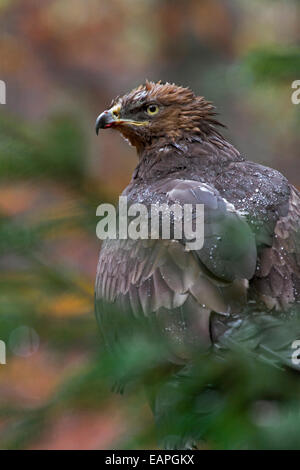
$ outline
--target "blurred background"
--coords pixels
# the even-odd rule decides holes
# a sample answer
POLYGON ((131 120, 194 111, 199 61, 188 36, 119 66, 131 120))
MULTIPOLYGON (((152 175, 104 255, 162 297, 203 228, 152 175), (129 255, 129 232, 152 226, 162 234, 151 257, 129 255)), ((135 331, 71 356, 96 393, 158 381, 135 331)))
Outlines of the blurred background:
MULTIPOLYGON (((94 129, 95 120, 116 95, 121 95, 147 79, 168 81, 188 87, 215 103, 222 122, 226 125, 225 136, 249 159, 276 168, 285 174, 293 184, 300 187, 300 107, 291 103, 292 82, 300 78, 300 2, 294 0, 79 0, 0 0, 0 79, 6 83, 6 104, 0 104, 0 338, 6 344, 6 365, 0 365, 0 448, 63 449, 151 448, 156 446, 150 409, 140 388, 124 396, 110 394, 109 373, 117 364, 104 365, 104 354, 93 310, 93 291, 100 242, 96 237, 96 207, 103 202, 115 202, 119 194, 128 183, 136 163, 135 151, 124 142, 118 133, 102 132, 97 139, 94 129)), ((212 427, 208 448, 234 448, 238 436, 252 436, 247 445, 270 447, 300 445, 297 439, 291 443, 290 414, 283 417, 272 402, 265 402, 255 396, 253 408, 225 407, 222 416, 212 427), (286 421, 288 432, 282 436, 283 428, 277 426, 286 421)), ((299 437, 299 412, 291 425, 299 437)), ((245 389, 238 391, 241 400, 245 389)))

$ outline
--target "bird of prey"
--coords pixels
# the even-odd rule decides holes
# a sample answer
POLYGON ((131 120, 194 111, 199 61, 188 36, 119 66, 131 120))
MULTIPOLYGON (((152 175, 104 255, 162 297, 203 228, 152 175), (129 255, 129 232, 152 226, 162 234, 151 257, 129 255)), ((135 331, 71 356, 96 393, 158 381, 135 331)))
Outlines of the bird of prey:
POLYGON ((204 244, 201 249, 186 250, 184 240, 170 239, 108 239, 103 242, 100 254, 95 289, 96 313, 105 340, 112 348, 120 333, 108 305, 114 305, 129 318, 143 316, 155 320, 157 327, 170 341, 170 361, 184 364, 195 347, 208 348, 235 325, 237 319, 246 318, 254 311, 259 322, 266 313, 272 316, 293 311, 300 301, 300 194, 280 172, 247 160, 239 151, 222 136, 221 123, 217 120, 214 106, 202 97, 197 96, 189 89, 173 84, 148 82, 113 101, 111 108, 99 114, 96 122, 96 131, 109 128, 118 130, 137 151, 138 163, 129 184, 123 193, 130 203, 141 203, 148 207, 153 204, 204 204, 204 244))

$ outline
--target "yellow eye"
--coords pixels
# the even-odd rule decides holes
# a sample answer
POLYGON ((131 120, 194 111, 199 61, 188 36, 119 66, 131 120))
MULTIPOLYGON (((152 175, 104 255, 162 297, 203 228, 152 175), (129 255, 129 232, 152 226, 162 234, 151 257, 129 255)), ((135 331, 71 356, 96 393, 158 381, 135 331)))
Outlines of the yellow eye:
POLYGON ((147 107, 147 113, 152 116, 158 113, 159 109, 158 105, 152 104, 147 107))

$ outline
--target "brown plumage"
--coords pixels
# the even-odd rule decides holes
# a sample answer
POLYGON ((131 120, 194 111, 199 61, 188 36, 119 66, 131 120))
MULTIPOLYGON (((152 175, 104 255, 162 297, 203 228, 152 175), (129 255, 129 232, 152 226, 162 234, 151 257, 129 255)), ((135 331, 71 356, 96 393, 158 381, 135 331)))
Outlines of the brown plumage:
POLYGON ((148 82, 146 80, 146 84, 133 90, 125 96, 116 98, 111 104, 111 109, 120 110, 120 118, 125 117, 129 119, 133 116, 140 117, 146 106, 155 103, 159 103, 160 108, 159 119, 152 119, 148 126, 133 126, 113 124, 123 135, 134 146, 141 152, 144 146, 164 138, 167 142, 179 140, 188 133, 192 134, 205 135, 212 133, 219 135, 217 127, 223 125, 215 119, 215 109, 213 105, 202 97, 197 97, 190 89, 177 86, 169 83, 165 84, 148 82))
POLYGON ((108 240, 103 243, 99 261, 96 284, 96 310, 105 338, 115 337, 113 322, 107 313, 106 304, 111 303, 117 305, 129 315, 144 315, 155 319, 172 343, 172 360, 179 361, 188 358, 190 349, 200 344, 206 347, 216 340, 220 332, 219 325, 238 315, 243 315, 251 309, 263 311, 288 311, 300 301, 300 196, 298 191, 277 171, 246 160, 221 134, 213 105, 188 89, 169 84, 148 82, 112 103, 112 108, 98 116, 95 129, 112 127, 121 132, 137 150, 139 162, 129 185, 123 192, 131 202, 141 202, 148 206, 153 203, 203 203, 205 207, 205 242, 202 250, 186 252, 181 241, 155 240, 108 240))

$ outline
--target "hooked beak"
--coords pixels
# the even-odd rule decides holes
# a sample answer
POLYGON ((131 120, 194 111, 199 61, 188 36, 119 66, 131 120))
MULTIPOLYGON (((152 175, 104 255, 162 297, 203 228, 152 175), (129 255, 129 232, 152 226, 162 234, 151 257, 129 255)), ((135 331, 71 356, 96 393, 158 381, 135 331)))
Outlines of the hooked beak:
POLYGON ((138 127, 139 126, 144 126, 149 124, 149 121, 137 121, 129 119, 123 118, 120 119, 120 105, 115 105, 110 109, 105 111, 98 116, 96 120, 95 127, 96 133, 98 136, 99 129, 105 129, 121 125, 129 125, 138 127))
POLYGON ((99 129, 104 129, 112 127, 115 124, 119 122, 118 118, 110 111, 112 110, 106 110, 97 117, 95 125, 96 134, 98 135, 99 129))

